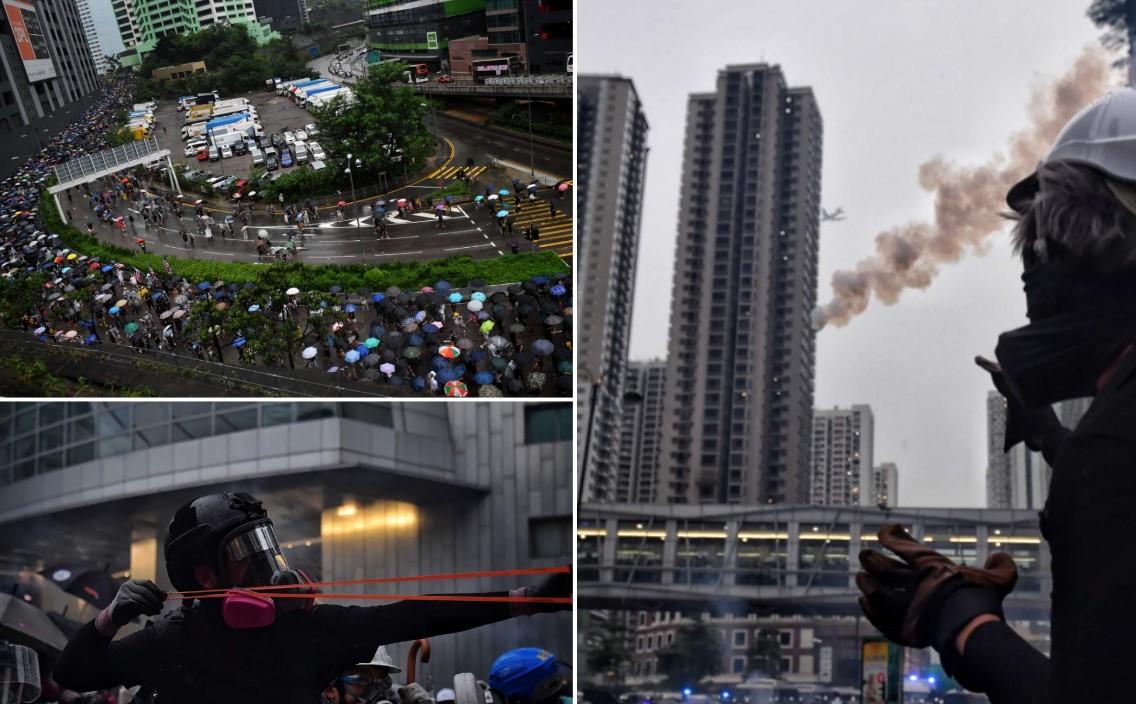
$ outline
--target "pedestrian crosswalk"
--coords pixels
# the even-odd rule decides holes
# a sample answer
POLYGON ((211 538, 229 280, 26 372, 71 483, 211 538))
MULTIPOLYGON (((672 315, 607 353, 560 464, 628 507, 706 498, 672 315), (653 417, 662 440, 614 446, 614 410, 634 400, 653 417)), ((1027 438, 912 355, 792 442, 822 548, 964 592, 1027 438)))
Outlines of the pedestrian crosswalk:
POLYGON ((487 166, 462 167, 460 166, 449 166, 440 168, 431 173, 428 178, 434 179, 438 178, 447 179, 451 179, 456 178, 459 170, 464 170, 465 174, 472 178, 476 177, 487 170, 487 166))
POLYGON ((570 262, 573 252, 573 219, 558 208, 554 216, 550 215, 546 202, 540 201, 534 204, 525 204, 520 213, 513 213, 515 231, 520 232, 535 224, 539 231, 537 245, 540 249, 553 251, 570 262))

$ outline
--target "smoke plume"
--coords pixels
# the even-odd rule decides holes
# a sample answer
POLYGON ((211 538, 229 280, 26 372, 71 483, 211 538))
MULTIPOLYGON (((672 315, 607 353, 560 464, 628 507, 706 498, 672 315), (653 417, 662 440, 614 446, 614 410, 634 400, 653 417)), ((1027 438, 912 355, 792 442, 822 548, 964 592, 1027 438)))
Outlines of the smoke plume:
POLYGON ((885 304, 895 304, 906 288, 926 289, 937 275, 939 265, 958 261, 969 248, 983 255, 988 249, 986 238, 1001 229, 1006 221, 999 215, 1006 209, 1004 197, 1011 186, 1034 170, 1038 162, 1046 155, 1062 126, 1078 111, 1107 90, 1109 77, 1108 61, 1102 52, 1090 47, 1077 60, 1071 70, 1057 80, 1034 91, 1029 106, 1030 126, 1010 138, 1006 156, 996 152, 986 163, 976 166, 957 165, 937 156, 919 167, 919 185, 936 196, 934 223, 917 222, 889 229, 876 235, 876 254, 860 261, 853 270, 836 271, 832 277, 833 299, 813 312, 813 326, 819 330, 828 322, 841 327, 867 308, 873 295, 885 304))

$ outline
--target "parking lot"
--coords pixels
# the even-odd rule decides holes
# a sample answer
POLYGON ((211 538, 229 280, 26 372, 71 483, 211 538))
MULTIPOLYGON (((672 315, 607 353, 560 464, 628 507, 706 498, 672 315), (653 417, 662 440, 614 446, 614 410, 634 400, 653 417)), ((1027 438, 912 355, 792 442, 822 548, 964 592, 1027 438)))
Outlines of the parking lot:
MULTIPOLYGON (((207 172, 213 175, 239 175, 245 178, 252 170, 252 158, 249 154, 239 155, 213 162, 199 161, 194 157, 185 157, 184 152, 186 144, 180 137, 180 131, 184 123, 184 113, 178 111, 175 99, 160 100, 155 114, 156 126, 154 133, 161 147, 169 150, 175 163, 187 164, 189 168, 207 172)), ((268 145, 268 140, 273 133, 299 129, 314 121, 314 117, 285 97, 277 96, 274 92, 262 91, 239 95, 227 95, 219 91, 222 99, 242 97, 248 98, 256 109, 265 134, 264 145, 268 145)), ((309 167, 304 165, 277 169, 273 174, 287 173, 292 169, 309 167)))

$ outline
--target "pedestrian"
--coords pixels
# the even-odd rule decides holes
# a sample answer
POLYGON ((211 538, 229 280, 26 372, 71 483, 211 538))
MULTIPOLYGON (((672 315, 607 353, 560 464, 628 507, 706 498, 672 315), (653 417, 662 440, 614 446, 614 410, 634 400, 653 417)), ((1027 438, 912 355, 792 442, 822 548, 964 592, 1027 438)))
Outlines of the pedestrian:
POLYGON ((135 222, 133 214, 129 214, 128 218, 130 229, 131 234, 137 234, 135 222))
POLYGON ((557 210, 553 202, 549 201, 549 218, 551 219, 555 217, 557 210))
POLYGON ((1048 544, 1052 574, 1050 657, 1036 650, 1007 625, 1002 602, 1014 587, 1018 571, 1011 556, 996 551, 982 567, 957 565, 892 524, 880 529, 880 543, 900 557, 899 562, 871 549, 860 552, 860 605, 873 625, 892 641, 913 647, 934 646, 948 675, 969 690, 985 693, 991 702, 1082 702, 1129 701, 1129 683, 1115 676, 1136 654, 1128 635, 1136 628, 1136 611, 1127 607, 1136 586, 1136 562, 1121 558, 1136 536, 1130 501, 1136 487, 1136 447, 1131 442, 1131 419, 1136 416, 1136 350, 1129 329, 1136 247, 1126 233, 1136 231, 1136 167, 1122 156, 1126 145, 1136 138, 1136 91, 1128 88, 1112 91, 1077 114, 1059 133, 1057 144, 1032 174, 1011 188, 1006 200, 1015 215, 1014 242, 1023 264, 1028 324, 1000 335, 995 351, 998 363, 976 358, 1006 402, 1006 451, 1020 442, 1041 453, 1052 470, 1046 505, 1040 515, 1041 536, 1048 544), (1074 429, 1064 428, 1051 408, 1054 402, 1092 396, 1091 406, 1074 429))
POLYGON ((436 229, 444 228, 444 215, 442 210, 436 210, 436 229))
POLYGON ((512 254, 519 254, 519 246, 518 242, 514 239, 509 242, 509 247, 512 254))

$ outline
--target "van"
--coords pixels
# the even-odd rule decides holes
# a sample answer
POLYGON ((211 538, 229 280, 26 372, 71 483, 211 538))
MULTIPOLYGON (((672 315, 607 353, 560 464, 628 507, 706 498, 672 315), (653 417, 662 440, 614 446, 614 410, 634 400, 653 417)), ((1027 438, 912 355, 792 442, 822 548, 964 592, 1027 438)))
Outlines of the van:
POLYGON ((254 147, 250 148, 250 152, 252 159, 252 164, 255 166, 259 166, 264 165, 265 161, 265 154, 259 149, 254 147))
POLYGON ((210 161, 218 161, 221 157, 220 152, 216 146, 210 146, 208 152, 208 157, 210 161))
POLYGON ((301 164, 307 163, 309 158, 309 152, 306 144, 301 141, 297 141, 294 146, 295 155, 296 159, 296 163, 301 164))
POLYGON ((278 149, 274 146, 268 146, 265 150, 265 157, 269 158, 278 159, 278 149))

